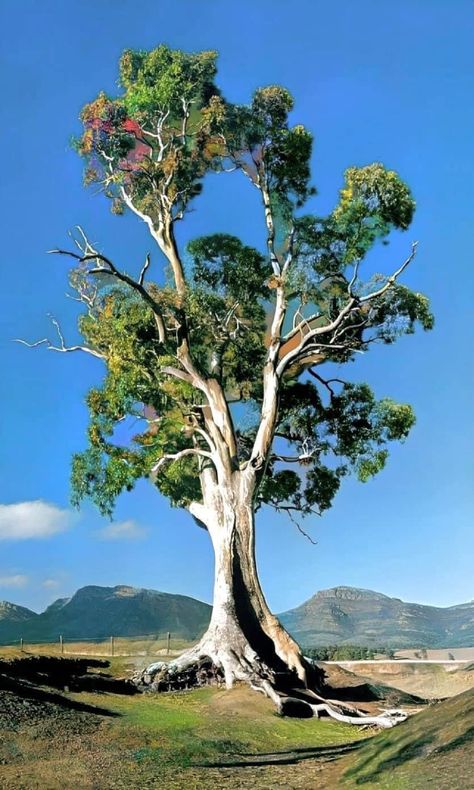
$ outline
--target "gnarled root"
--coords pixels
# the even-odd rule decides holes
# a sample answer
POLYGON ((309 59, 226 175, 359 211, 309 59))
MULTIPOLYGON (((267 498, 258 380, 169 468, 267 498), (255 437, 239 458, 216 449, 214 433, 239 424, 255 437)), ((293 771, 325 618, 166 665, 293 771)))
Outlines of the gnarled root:
MULTIPOLYGON (((351 706, 343 706, 325 701, 320 696, 321 702, 315 704, 300 698, 278 694, 268 681, 262 681, 260 688, 273 702, 281 715, 289 715, 304 718, 315 716, 318 718, 322 715, 326 715, 338 721, 361 726, 377 726, 383 728, 391 728, 407 718, 407 714, 403 711, 395 709, 385 711, 378 716, 369 716, 351 706)), ((311 696, 319 696, 310 692, 311 696)))
POLYGON ((161 661, 152 664, 133 678, 136 686, 154 691, 176 690, 204 685, 222 685, 224 682, 227 688, 231 688, 235 681, 244 681, 251 684, 262 679, 274 679, 274 673, 260 659, 248 643, 244 641, 235 648, 221 648, 207 634, 198 644, 168 663, 161 661))
POLYGON ((327 716, 341 722, 364 727, 369 726, 384 728, 391 728, 407 718, 407 713, 398 709, 387 710, 378 715, 367 715, 351 705, 326 699, 308 688, 295 689, 291 693, 291 679, 295 677, 294 673, 288 672, 285 678, 264 665, 247 643, 243 652, 228 649, 217 648, 205 640, 168 663, 161 661, 152 664, 132 679, 141 690, 160 692, 181 690, 209 685, 232 687, 234 681, 243 681, 249 684, 251 688, 262 693, 272 701, 280 715, 303 718, 327 716))

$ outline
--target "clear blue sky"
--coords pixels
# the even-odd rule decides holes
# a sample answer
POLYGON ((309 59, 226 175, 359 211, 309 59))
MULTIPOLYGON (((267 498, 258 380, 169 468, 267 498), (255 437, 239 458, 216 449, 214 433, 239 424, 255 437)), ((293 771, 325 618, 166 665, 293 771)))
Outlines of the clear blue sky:
MULTIPOLYGON (((348 480, 328 515, 305 524, 319 543, 312 547, 284 517, 261 511, 258 520, 258 557, 263 583, 271 606, 278 611, 298 604, 319 589, 340 584, 362 586, 411 600, 447 606, 473 598, 473 396, 474 100, 474 5, 471 0, 323 1, 246 0, 67 0, 3 0, 0 7, 2 148, 1 193, 2 197, 0 351, 2 356, 0 506, 0 597, 37 608, 84 585, 127 583, 211 599, 212 557, 208 539, 185 512, 175 511, 145 482, 119 500, 114 527, 88 507, 72 519, 68 511, 70 455, 84 446, 86 422, 83 394, 102 374, 99 360, 28 349, 11 342, 12 338, 42 339, 50 330, 47 312, 59 318, 69 341, 75 340, 75 304, 67 298, 67 262, 44 253, 53 246, 67 244, 67 231, 79 222, 107 254, 132 271, 151 247, 144 228, 134 217, 112 217, 106 200, 82 188, 81 163, 69 146, 70 134, 80 131, 77 119, 81 106, 102 90, 115 92, 118 57, 124 48, 152 48, 163 42, 183 50, 219 49, 219 85, 230 100, 246 101, 257 86, 281 82, 295 95, 294 121, 304 123, 315 135, 313 177, 319 191, 313 207, 318 212, 329 210, 335 201, 345 167, 379 161, 399 171, 412 188, 419 205, 412 228, 378 252, 382 271, 399 264, 414 238, 420 241, 419 253, 405 282, 431 296, 437 322, 435 332, 404 338, 396 347, 375 349, 350 367, 352 380, 368 380, 380 397, 387 395, 414 405, 419 421, 405 445, 394 448, 387 469, 366 486, 348 480)), ((263 241, 262 219, 247 181, 238 177, 211 178, 180 233, 180 242, 204 232, 223 230, 241 234, 250 244, 263 241)), ((163 264, 153 250, 155 272, 163 264)))

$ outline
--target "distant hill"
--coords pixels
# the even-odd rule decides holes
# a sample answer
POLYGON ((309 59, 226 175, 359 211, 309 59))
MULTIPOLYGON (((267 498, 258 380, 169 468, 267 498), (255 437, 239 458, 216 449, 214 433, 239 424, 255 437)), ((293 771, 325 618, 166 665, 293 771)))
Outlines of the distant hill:
POLYGON ((207 604, 190 597, 125 586, 108 587, 89 586, 79 589, 71 599, 58 599, 41 614, 30 613, 31 617, 14 620, 9 617, 4 620, 6 636, 2 635, 0 618, 0 641, 23 638, 27 640, 56 640, 60 634, 69 639, 94 638, 104 638, 111 635, 122 636, 133 636, 153 633, 162 634, 169 631, 176 637, 187 639, 197 638, 205 629, 210 619, 211 607, 207 604))
MULTIPOLYGON (((304 647, 335 644, 355 644, 365 646, 421 647, 442 648, 474 646, 474 602, 443 608, 404 602, 373 591, 349 587, 336 587, 318 593, 300 606, 281 614, 279 619, 304 647)), ((69 639, 102 638, 109 636, 137 636, 151 633, 162 634, 168 631, 184 639, 195 639, 204 631, 210 619, 211 606, 190 597, 121 585, 114 587, 87 586, 78 590, 72 598, 57 599, 41 615, 7 602, 0 602, 0 642, 6 643, 22 637, 26 640, 56 640, 60 634, 69 639)))
POLYGON ((32 622, 39 616, 34 612, 24 607, 5 601, 0 601, 0 642, 4 642, 17 638, 18 629, 22 630, 23 624, 28 622, 32 622))
POLYGON ((335 644, 353 644, 365 646, 422 647, 455 647, 474 646, 474 602, 445 608, 409 603, 369 590, 341 586, 319 592, 300 606, 281 614, 280 619, 285 626, 301 644, 308 647, 335 644))

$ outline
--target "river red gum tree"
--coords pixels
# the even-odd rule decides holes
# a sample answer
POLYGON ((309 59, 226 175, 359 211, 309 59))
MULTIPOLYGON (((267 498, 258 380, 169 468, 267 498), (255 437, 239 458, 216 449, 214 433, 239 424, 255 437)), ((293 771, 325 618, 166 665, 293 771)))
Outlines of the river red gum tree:
POLYGON ((158 664, 148 669, 148 680, 185 669, 206 657, 221 671, 228 685, 243 679, 268 693, 280 707, 283 688, 307 688, 316 682, 300 648, 270 611, 259 583, 255 555, 255 511, 265 504, 296 518, 328 509, 344 477, 352 472, 364 481, 384 467, 388 441, 405 439, 415 419, 409 405, 376 399, 369 387, 322 374, 324 366, 347 363, 376 342, 390 343, 419 324, 427 330, 433 325, 427 299, 398 282, 415 255, 414 243, 403 262, 385 274, 362 277, 364 256, 393 230, 408 228, 415 205, 409 190, 396 173, 377 163, 347 170, 338 205, 326 218, 304 212, 303 207, 316 191, 309 184, 312 137, 303 126, 289 126, 292 97, 282 86, 257 89, 249 106, 227 102, 215 84, 216 53, 187 54, 161 46, 150 52, 125 51, 120 62, 121 95, 112 98, 102 93, 82 110, 83 133, 75 145, 86 161, 85 182, 101 185, 116 214, 129 210, 145 223, 169 267, 164 285, 149 281, 150 254, 137 275, 130 274, 93 246, 81 229, 74 250, 52 250, 76 259, 70 282, 86 309, 78 324, 85 344, 67 347, 58 328, 60 344, 47 341, 50 348, 63 351, 81 350, 103 360, 106 370, 102 387, 93 388, 86 399, 91 413, 87 449, 74 457, 72 479, 75 503, 88 496, 107 514, 117 496, 145 475, 176 506, 185 507, 209 534, 216 555, 213 611, 210 626, 198 645, 166 669, 158 664), (190 242, 184 258, 174 231, 201 190, 205 175, 212 172, 243 174, 260 194, 267 248, 258 250, 227 234, 208 235, 190 242), (143 431, 124 440, 123 425, 130 417, 141 420, 143 431))

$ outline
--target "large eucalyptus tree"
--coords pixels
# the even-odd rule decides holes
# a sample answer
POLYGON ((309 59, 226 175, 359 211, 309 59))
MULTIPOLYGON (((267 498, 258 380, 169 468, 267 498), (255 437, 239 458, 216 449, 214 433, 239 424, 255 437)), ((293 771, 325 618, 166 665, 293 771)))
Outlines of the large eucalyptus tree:
MULTIPOLYGON (((344 477, 353 472, 363 482, 384 467, 390 440, 404 440, 415 420, 410 407, 385 398, 378 401, 367 384, 350 383, 323 373, 325 363, 347 363, 377 342, 390 343, 419 325, 428 330, 433 322, 426 298, 398 282, 415 255, 414 243, 403 262, 388 274, 365 275, 362 265, 367 253, 394 229, 408 229, 415 208, 411 192, 395 172, 378 163, 347 169, 338 204, 328 216, 307 215, 302 208, 315 191, 309 182, 312 136, 302 125, 289 126, 293 100, 286 89, 274 85, 257 90, 248 106, 229 103, 215 85, 216 52, 188 54, 161 46, 151 52, 125 51, 120 62, 121 95, 112 98, 102 93, 82 110, 83 135, 75 143, 86 162, 85 183, 98 185, 110 199, 113 213, 129 210, 145 223, 169 267, 161 285, 149 279, 150 255, 137 276, 127 273, 79 232, 76 250, 52 250, 77 259, 70 280, 86 309, 78 324, 85 344, 77 347, 103 360, 106 370, 102 386, 87 394, 90 419, 87 449, 74 456, 72 478, 74 502, 90 497, 104 513, 111 513, 115 498, 144 476, 175 505, 186 509, 209 534, 216 555, 213 611, 210 626, 197 646, 172 664, 175 671, 208 656, 230 684, 244 678, 272 695, 286 684, 307 686, 309 667, 299 647, 270 611, 259 583, 255 557, 255 511, 264 504, 295 517, 327 510, 344 477), (232 177, 247 177, 250 187, 259 191, 267 247, 259 251, 227 233, 199 237, 180 251, 175 231, 198 195, 209 172, 233 173, 232 177), (130 416, 142 422, 142 431, 125 442, 118 442, 117 424, 130 416)), ((60 333, 61 345, 50 347, 69 350, 60 333)))

